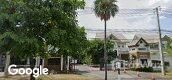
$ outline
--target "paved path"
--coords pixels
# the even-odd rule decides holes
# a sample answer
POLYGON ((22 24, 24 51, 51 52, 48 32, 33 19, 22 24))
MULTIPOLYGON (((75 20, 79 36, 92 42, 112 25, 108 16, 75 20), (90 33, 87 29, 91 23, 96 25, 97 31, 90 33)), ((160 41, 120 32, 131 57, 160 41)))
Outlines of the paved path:
MULTIPOLYGON (((108 75, 108 80, 154 80, 151 78, 156 78, 156 80, 172 80, 172 79, 165 79, 161 77, 159 76, 161 75, 156 75, 152 73, 138 72, 140 73, 138 73, 134 71, 127 71, 125 74, 122 70, 120 75, 119 76, 115 70, 115 72, 113 71, 108 71, 107 77, 108 75)), ((79 72, 80 74, 85 76, 97 78, 97 80, 104 80, 104 71, 99 71, 98 68, 94 68, 89 66, 83 65, 79 65, 77 66, 76 67, 76 68, 79 72)))

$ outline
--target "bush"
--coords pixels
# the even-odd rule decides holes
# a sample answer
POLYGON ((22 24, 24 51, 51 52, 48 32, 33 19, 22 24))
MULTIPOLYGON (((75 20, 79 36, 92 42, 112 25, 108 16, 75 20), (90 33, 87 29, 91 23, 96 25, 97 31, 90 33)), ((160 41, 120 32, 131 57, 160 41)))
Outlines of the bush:
POLYGON ((153 68, 151 67, 146 68, 148 67, 144 67, 143 69, 142 67, 142 72, 153 72, 153 68))
POLYGON ((153 72, 153 68, 151 67, 142 67, 144 68, 140 67, 142 68, 132 68, 131 70, 135 71, 146 72, 153 72))

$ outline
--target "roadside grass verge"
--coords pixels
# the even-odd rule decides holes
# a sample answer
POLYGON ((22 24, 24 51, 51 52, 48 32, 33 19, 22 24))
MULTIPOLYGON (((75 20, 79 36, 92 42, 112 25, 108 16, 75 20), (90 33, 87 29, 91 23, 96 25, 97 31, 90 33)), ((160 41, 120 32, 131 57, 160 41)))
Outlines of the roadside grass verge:
POLYGON ((0 80, 29 80, 29 77, 28 76, 24 76, 16 75, 17 76, 12 76, 4 77, 0 77, 0 80))
POLYGON ((172 71, 168 72, 166 72, 166 75, 162 76, 161 72, 158 73, 154 73, 154 75, 159 76, 163 78, 168 78, 172 79, 172 71))
POLYGON ((172 71, 167 73, 166 74, 165 76, 169 77, 167 78, 172 78, 172 71))

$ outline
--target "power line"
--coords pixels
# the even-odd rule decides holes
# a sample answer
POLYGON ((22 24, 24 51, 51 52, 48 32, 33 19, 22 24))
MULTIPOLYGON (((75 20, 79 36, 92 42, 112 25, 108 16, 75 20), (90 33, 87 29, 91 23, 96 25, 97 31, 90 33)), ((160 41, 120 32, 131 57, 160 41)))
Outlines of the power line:
MULTIPOLYGON (((152 15, 153 13, 153 9, 119 9, 119 13, 118 11, 117 15, 122 15, 120 14, 127 15, 146 15, 144 14, 148 15, 152 15)), ((88 14, 94 14, 94 9, 91 7, 87 7, 83 10, 79 10, 77 11, 79 15, 88 14)))
MULTIPOLYGON (((153 29, 107 29, 107 31, 111 31, 124 32, 134 32, 147 31, 152 32, 157 31, 159 30, 153 29)), ((103 29, 87 29, 89 28, 85 29, 85 30, 90 31, 103 31, 103 29)), ((161 31, 166 32, 172 32, 172 30, 161 29, 161 31)))
MULTIPOLYGON (((133 40, 133 39, 110 39, 110 40, 133 40)), ((145 39, 145 40, 159 40, 159 38, 145 39)), ((96 39, 103 39, 103 38, 96 38, 96 39)), ((144 38, 143 39, 144 39, 144 38)))
MULTIPOLYGON (((118 16, 134 16, 132 15, 137 16, 142 16, 151 15, 155 15, 155 10, 154 12, 153 8, 145 8, 141 9, 119 9, 119 12, 115 15, 118 16)), ((90 14, 94 14, 94 9, 91 7, 85 7, 85 9, 76 11, 78 12, 78 15, 85 15, 90 14)), ((169 9, 161 8, 160 12, 159 10, 161 16, 163 13, 163 15, 168 14, 172 14, 172 9, 169 9)))
MULTIPOLYGON (((154 29, 153 30, 143 29, 111 29, 109 30, 108 28, 107 32, 110 33, 115 33, 113 32, 117 33, 121 33, 125 34, 132 33, 153 33, 158 34, 158 30, 154 29)), ((103 30, 97 29, 86 29, 86 32, 89 33, 94 33, 103 32, 103 30)), ((163 29, 160 31, 165 35, 172 35, 172 31, 171 30, 167 30, 163 29)))

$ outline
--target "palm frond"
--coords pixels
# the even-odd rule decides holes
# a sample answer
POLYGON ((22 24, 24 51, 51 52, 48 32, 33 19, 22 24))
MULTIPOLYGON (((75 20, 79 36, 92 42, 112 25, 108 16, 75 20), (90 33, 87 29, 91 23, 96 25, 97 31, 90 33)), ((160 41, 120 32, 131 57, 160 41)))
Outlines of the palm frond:
POLYGON ((109 20, 111 16, 113 17, 117 14, 118 10, 118 6, 114 3, 118 2, 115 0, 96 0, 94 3, 95 7, 94 5, 94 9, 96 16, 100 17, 101 20, 109 20))

